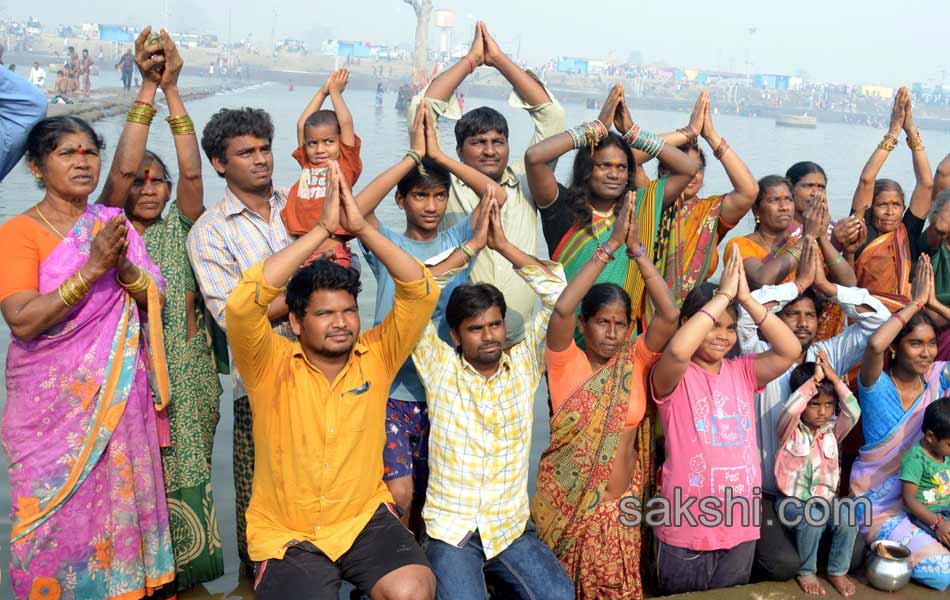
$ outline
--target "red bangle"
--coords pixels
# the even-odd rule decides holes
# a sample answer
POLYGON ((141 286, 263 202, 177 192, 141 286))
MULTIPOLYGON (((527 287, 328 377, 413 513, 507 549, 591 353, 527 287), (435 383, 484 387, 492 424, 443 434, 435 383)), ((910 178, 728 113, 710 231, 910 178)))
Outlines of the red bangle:
POLYGON ((764 315, 759 321, 754 323, 755 327, 759 328, 761 325, 767 318, 771 313, 772 312, 767 309, 765 314, 764 315))
POLYGON ((936 531, 939 524, 945 519, 941 516, 937 514, 937 518, 935 522, 931 525, 931 530, 936 531))
POLYGON ((793 282, 798 292, 798 296, 800 296, 804 293, 805 289, 802 284, 801 284, 796 280, 793 281, 793 282))
POLYGON ((720 159, 728 147, 728 144, 725 138, 721 138, 721 141, 717 148, 714 151, 714 158, 720 159))
POLYGON ((701 308, 697 311, 707 316, 712 320, 714 324, 718 321, 717 320, 713 315, 703 308, 701 308))
POLYGON ((907 326, 908 322, 905 318, 901 316, 899 312, 896 312, 892 315, 900 321, 903 327, 907 326))
POLYGON ((154 108, 153 104, 144 101, 138 100, 136 100, 132 103, 147 106, 151 108, 154 108))
POLYGON ((467 55, 463 55, 463 59, 469 64, 471 70, 470 73, 472 73, 475 71, 476 67, 474 63, 467 55))

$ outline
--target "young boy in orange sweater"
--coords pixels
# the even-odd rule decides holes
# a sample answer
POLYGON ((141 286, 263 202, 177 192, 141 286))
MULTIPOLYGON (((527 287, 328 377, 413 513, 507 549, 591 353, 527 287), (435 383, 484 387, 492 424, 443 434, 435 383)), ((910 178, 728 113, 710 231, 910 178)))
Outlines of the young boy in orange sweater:
MULTIPOLYGON (((350 75, 346 69, 339 69, 333 73, 310 101, 298 120, 297 127, 298 148, 292 154, 302 168, 298 181, 290 187, 287 204, 281 212, 281 217, 288 232, 294 236, 304 235, 317 225, 321 216, 327 188, 328 163, 332 160, 337 161, 344 177, 351 187, 355 184, 362 170, 360 155, 361 139, 355 134, 352 116, 342 96, 350 75), (331 99, 333 110, 320 110, 327 96, 331 99)), ((317 250, 312 259, 325 255, 345 267, 352 267, 352 256, 347 242, 351 237, 341 228, 317 250)))

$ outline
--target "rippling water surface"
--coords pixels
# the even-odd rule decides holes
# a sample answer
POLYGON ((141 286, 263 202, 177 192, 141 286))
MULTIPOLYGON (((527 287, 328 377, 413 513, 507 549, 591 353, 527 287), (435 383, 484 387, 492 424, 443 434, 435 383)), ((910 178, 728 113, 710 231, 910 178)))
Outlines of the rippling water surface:
MULTIPOLYGON (((830 174, 829 193, 833 218, 845 215, 862 166, 884 132, 856 126, 822 124, 815 130, 776 128, 772 121, 720 115, 715 117, 717 130, 745 160, 757 178, 772 173, 784 173, 788 166, 799 160, 815 160, 830 174)), ((290 155, 295 147, 295 122, 315 89, 299 87, 293 92, 278 84, 264 84, 191 102, 186 106, 200 131, 211 115, 222 107, 256 106, 270 111, 275 124, 275 182, 286 187, 297 178, 300 169, 290 155)), ((357 190, 402 157, 408 145, 406 117, 393 108, 395 94, 387 93, 383 108, 375 109, 373 93, 354 89, 345 95, 353 113, 357 132, 363 140, 362 155, 364 169, 357 190)), ((208 591, 220 593, 233 589, 238 578, 231 465, 232 418, 230 384, 226 382, 213 459, 213 485, 222 540, 225 549, 226 575, 207 586, 208 591)), ((0 185, 0 223, 28 209, 43 197, 22 161, 0 185)), ((9 483, 4 456, 0 455, 0 569, 5 573, 0 588, 0 598, 12 597, 8 573, 10 521, 9 483)), ((466 94, 466 106, 489 105, 501 111, 509 120, 513 160, 520 158, 533 130, 528 116, 499 100, 483 100, 466 94)), ((529 487, 533 491, 537 461, 548 440, 547 409, 543 393, 537 394, 529 487)), ((688 114, 637 110, 633 101, 634 117, 647 130, 668 131, 686 124, 688 114)), ((892 155, 881 175, 901 181, 909 195, 914 182, 909 150, 902 144, 892 155)), ((170 165, 175 165, 173 140, 160 112, 154 123, 148 145, 170 165)), ((103 164, 103 180, 125 118, 115 117, 94 124, 107 143, 103 164)), ((720 193, 732 188, 708 146, 705 151, 709 160, 704 187, 705 193, 720 193)), ((368 268, 364 268, 364 283, 360 306, 364 327, 372 323, 376 284, 368 268)), ((950 149, 950 137, 946 133, 922 131, 934 166, 950 149)), ((210 206, 223 196, 224 182, 205 161, 205 203, 210 206)), ((389 196, 376 213, 392 228, 404 227, 404 216, 389 196)), ((568 125, 595 118, 597 113, 578 105, 566 105, 568 125)), ((455 145, 450 126, 443 125, 442 146, 450 151, 455 145)), ((0 350, 5 356, 10 334, 5 324, 0 323, 0 350)), ((561 182, 569 179, 570 157, 560 162, 557 170, 561 182)), ((738 226, 732 235, 742 235, 751 231, 751 215, 738 226)), ((5 388, 0 388, 0 403, 5 397, 5 388)))

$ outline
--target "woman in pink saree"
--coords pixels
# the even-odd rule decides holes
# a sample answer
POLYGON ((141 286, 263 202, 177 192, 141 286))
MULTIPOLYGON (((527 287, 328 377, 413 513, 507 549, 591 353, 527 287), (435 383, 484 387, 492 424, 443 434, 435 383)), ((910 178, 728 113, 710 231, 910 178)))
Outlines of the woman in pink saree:
POLYGON ((87 203, 99 180, 101 141, 88 124, 74 117, 55 117, 38 122, 27 138, 28 166, 46 190, 43 201, 0 226, 0 251, 5 265, 0 274, 0 308, 12 334, 6 365, 6 400, 0 433, 9 464, 13 510, 10 572, 15 596, 22 599, 137 599, 151 594, 174 579, 175 571, 161 468, 158 413, 169 395, 159 314, 164 283, 157 268, 148 258, 142 241, 119 210, 87 203))
POLYGON ((950 384, 950 364, 934 360, 937 353, 937 338, 933 321, 922 309, 926 308, 947 319, 950 310, 936 299, 933 272, 928 256, 923 255, 918 263, 911 303, 896 313, 869 339, 858 381, 859 396, 862 409, 862 426, 866 442, 852 468, 851 475, 851 490, 856 497, 870 500, 872 511, 869 519, 859 510, 859 525, 868 542, 885 539, 903 544, 912 551, 913 578, 920 583, 939 590, 950 587, 950 551, 935 539, 932 534, 911 523, 901 497, 902 484, 898 478, 901 460, 905 453, 923 437, 921 426, 925 409, 933 401, 947 394, 950 384), (885 354, 890 356, 885 369, 885 354))

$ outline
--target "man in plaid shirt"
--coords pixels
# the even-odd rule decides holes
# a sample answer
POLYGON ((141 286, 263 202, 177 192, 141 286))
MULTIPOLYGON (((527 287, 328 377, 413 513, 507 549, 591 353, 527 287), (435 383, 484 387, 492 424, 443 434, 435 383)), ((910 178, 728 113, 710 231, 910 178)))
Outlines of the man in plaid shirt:
POLYGON ((452 293, 444 313, 456 348, 443 342, 431 322, 411 355, 426 391, 431 425, 429 448, 430 479, 423 515, 427 533, 426 551, 436 577, 438 599, 485 599, 489 584, 498 597, 556 600, 574 598, 573 585, 553 552, 538 539, 530 519, 527 480, 534 396, 543 371, 545 332, 556 301, 566 284, 562 267, 530 257, 505 238, 498 209, 492 207, 488 245, 512 264, 516 272, 540 297, 542 306, 525 330, 524 340, 506 350, 505 297, 492 285, 483 283, 458 286, 452 293))

